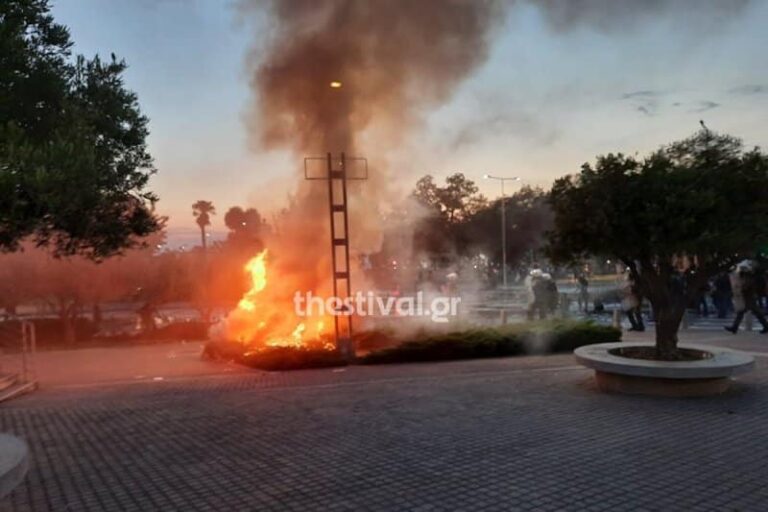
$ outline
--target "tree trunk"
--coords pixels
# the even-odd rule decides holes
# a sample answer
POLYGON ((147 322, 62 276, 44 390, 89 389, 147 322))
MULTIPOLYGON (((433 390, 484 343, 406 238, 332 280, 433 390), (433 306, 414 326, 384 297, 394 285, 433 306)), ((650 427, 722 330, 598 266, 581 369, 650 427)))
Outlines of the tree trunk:
POLYGON ((666 360, 672 360, 677 352, 678 336, 678 332, 684 310, 676 307, 668 306, 660 308, 654 308, 654 315, 656 318, 656 352, 658 358, 666 360))
POLYGON ((207 251, 207 244, 205 227, 201 225, 201 242, 203 251, 207 251))

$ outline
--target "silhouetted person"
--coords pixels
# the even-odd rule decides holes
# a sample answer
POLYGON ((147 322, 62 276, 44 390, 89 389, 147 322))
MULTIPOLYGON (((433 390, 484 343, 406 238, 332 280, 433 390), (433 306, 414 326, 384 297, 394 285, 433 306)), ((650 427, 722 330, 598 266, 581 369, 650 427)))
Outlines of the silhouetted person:
POLYGON ((544 286, 544 303, 547 314, 553 314, 556 312, 559 302, 559 292, 555 281, 550 274, 545 273, 543 276, 544 286))
POLYGON ((753 274, 754 278, 756 297, 756 301, 759 308, 764 312, 764 305, 766 294, 766 280, 765 275, 761 268, 758 267, 753 274))
POLYGON ((623 288, 622 308, 628 319, 631 326, 629 330, 641 332, 645 330, 641 312, 642 300, 637 285, 628 272, 623 288))
POLYGON ((768 322, 759 307, 757 302, 758 298, 758 280, 756 277, 754 267, 747 263, 742 263, 737 267, 732 284, 735 299, 740 299, 736 305, 736 314, 733 325, 729 327, 725 327, 726 330, 735 334, 737 331, 746 311, 750 311, 758 320, 763 328, 760 333, 768 333, 768 322))
POLYGON ((713 302, 716 309, 718 318, 725 318, 731 308, 732 291, 730 279, 728 273, 721 273, 714 280, 712 296, 713 302))
POLYGON ((709 283, 704 284, 699 291, 699 298, 696 309, 699 314, 705 318, 709 316, 709 307, 708 298, 711 292, 711 287, 709 283))
POLYGON ((527 312, 527 318, 532 321, 537 315, 540 320, 546 318, 549 307, 549 302, 548 297, 549 293, 549 287, 543 273, 540 269, 535 269, 530 272, 528 280, 529 284, 529 304, 527 312))
POLYGON ((578 293, 577 298, 578 306, 578 310, 586 313, 588 309, 589 294, 588 291, 589 283, 584 274, 579 274, 578 279, 578 293))

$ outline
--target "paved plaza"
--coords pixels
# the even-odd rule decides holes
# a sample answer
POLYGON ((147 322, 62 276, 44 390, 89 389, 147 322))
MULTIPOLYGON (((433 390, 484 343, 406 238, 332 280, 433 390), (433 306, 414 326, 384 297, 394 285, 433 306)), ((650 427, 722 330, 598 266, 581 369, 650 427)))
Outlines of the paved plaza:
POLYGON ((167 369, 158 362, 149 375, 124 366, 121 379, 69 378, 61 371, 37 393, 0 405, 0 430, 24 437, 31 447, 33 466, 24 484, 0 505, 0 511, 120 511, 339 510, 424 511, 453 510, 768 511, 768 336, 685 333, 691 339, 750 351, 757 355, 757 371, 741 378, 726 396, 702 399, 667 399, 598 394, 587 370, 576 366, 570 354, 433 364, 401 365, 278 373, 254 372, 214 364, 194 366, 192 349, 145 348, 167 356, 167 369))

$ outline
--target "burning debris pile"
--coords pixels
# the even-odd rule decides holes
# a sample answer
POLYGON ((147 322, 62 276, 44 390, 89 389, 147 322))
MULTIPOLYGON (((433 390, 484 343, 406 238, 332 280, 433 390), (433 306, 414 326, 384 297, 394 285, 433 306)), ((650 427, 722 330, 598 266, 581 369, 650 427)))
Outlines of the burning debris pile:
MULTIPOLYGON (((380 219, 382 206, 394 198, 386 165, 386 148, 396 146, 408 130, 418 126, 423 112, 446 101, 456 86, 486 59, 490 30, 502 5, 501 1, 443 0, 437 8, 434 3, 397 0, 387 2, 287 0, 270 3, 275 32, 266 48, 252 53, 248 64, 255 101, 247 117, 252 144, 257 150, 291 149, 299 162, 303 157, 343 152, 354 156, 363 154, 373 163, 369 182, 363 186, 351 184, 349 205, 351 250, 373 253, 381 244, 380 219)), ((303 180, 303 169, 293 174, 295 194, 291 205, 282 212, 273 236, 267 242, 268 251, 255 256, 245 268, 251 277, 251 288, 224 321, 212 329, 213 339, 237 340, 256 349, 268 346, 302 346, 314 340, 329 341, 333 318, 300 318, 293 313, 293 294, 298 291, 325 297, 332 296, 327 187, 303 180)), ((265 2, 253 0, 241 2, 243 16, 261 16, 265 2)), ((362 282, 351 268, 358 290, 362 282)))

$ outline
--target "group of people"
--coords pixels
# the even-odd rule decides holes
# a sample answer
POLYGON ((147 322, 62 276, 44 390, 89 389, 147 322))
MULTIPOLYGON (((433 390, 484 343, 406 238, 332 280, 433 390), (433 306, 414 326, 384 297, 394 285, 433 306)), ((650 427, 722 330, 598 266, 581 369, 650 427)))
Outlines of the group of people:
POLYGON ((529 295, 527 315, 528 319, 532 321, 537 315, 539 319, 543 319, 556 312, 559 302, 559 292, 555 281, 549 273, 544 272, 538 268, 534 268, 525 279, 525 285, 529 295))
MULTIPOLYGON (((756 263, 750 260, 744 260, 735 267, 732 272, 719 275, 709 282, 701 292, 696 308, 702 316, 707 316, 709 312, 709 299, 713 303, 719 318, 726 318, 729 312, 735 312, 733 323, 724 329, 730 332, 737 333, 746 313, 750 312, 760 323, 762 327, 761 333, 768 333, 768 321, 765 316, 763 303, 768 297, 768 289, 764 275, 756 263)), ((645 331, 642 314, 642 296, 638 287, 628 272, 624 281, 620 286, 622 310, 631 324, 630 331, 645 331)))

